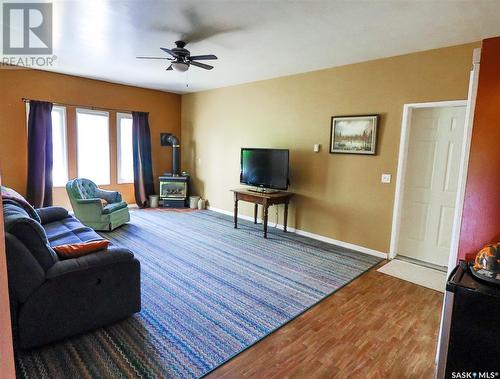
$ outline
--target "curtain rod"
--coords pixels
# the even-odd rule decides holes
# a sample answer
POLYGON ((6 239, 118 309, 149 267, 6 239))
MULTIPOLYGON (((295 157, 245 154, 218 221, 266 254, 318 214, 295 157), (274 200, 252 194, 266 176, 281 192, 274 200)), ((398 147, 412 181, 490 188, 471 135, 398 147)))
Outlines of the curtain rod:
MULTIPOLYGON (((85 105, 78 104, 62 103, 56 102, 52 102, 53 105, 58 106, 68 106, 73 107, 84 108, 94 110, 105 110, 119 112, 129 113, 133 112, 137 112, 150 113, 148 112, 129 110, 120 109, 105 107, 101 107, 85 105)), ((23 96, 22 100, 24 103, 28 103, 31 101, 47 101, 45 100, 40 100, 24 98, 23 96)))

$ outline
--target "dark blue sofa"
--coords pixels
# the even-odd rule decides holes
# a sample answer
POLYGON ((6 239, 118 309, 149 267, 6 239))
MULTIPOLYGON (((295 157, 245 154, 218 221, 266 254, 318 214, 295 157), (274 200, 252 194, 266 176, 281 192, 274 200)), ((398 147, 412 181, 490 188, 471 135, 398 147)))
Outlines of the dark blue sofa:
POLYGON ((64 208, 57 207, 41 208, 32 213, 17 202, 4 199, 4 214, 8 273, 12 318, 16 344, 21 348, 30 348, 110 324, 139 311, 141 307, 140 282, 140 263, 129 250, 112 246, 105 251, 101 251, 78 258, 63 260, 59 260, 51 246, 64 244, 90 241, 102 238, 90 228, 86 227, 68 213, 64 208))

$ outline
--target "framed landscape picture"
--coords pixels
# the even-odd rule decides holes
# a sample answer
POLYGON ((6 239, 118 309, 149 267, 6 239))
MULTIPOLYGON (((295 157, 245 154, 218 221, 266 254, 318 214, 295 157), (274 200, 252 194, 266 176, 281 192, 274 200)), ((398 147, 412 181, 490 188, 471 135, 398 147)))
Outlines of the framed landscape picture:
POLYGON ((332 117, 331 128, 330 153, 341 153, 374 155, 376 151, 376 141, 377 131, 378 115, 367 115, 365 116, 336 116, 332 117))

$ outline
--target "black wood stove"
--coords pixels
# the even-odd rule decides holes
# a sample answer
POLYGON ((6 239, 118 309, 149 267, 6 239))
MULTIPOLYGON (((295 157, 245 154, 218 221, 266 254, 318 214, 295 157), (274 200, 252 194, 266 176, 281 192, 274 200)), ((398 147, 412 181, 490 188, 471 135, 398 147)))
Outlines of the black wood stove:
POLYGON ((160 185, 160 205, 164 207, 181 208, 186 207, 188 202, 189 192, 190 176, 186 173, 180 173, 180 146, 178 138, 169 133, 161 133, 161 146, 172 146, 172 173, 166 173, 159 177, 160 185))
POLYGON ((190 177, 186 175, 187 176, 175 176, 167 172, 165 175, 159 177, 160 183, 160 197, 161 205, 165 207, 181 208, 187 206, 187 201, 189 194, 189 183, 190 177))

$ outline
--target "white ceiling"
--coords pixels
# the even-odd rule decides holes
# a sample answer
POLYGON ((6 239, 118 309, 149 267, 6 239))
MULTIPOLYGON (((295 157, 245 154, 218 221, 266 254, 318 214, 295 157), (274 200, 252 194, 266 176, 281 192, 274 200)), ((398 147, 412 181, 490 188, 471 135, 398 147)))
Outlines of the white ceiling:
POLYGON ((287 75, 395 55, 476 41, 488 37, 500 35, 500 0, 469 0, 465 1, 443 0, 385 1, 381 0, 305 1, 274 0, 230 1, 203 0, 193 1, 164 0, 160 1, 136 1, 73 0, 69 1, 54 1, 54 51, 58 61, 52 71, 180 93, 191 92, 287 75), (193 55, 216 54, 219 58, 210 72, 192 66, 187 74, 165 70, 168 61, 147 61, 135 59, 138 55, 165 56, 158 47, 174 47, 174 41, 182 37, 192 41, 187 46, 193 55))

